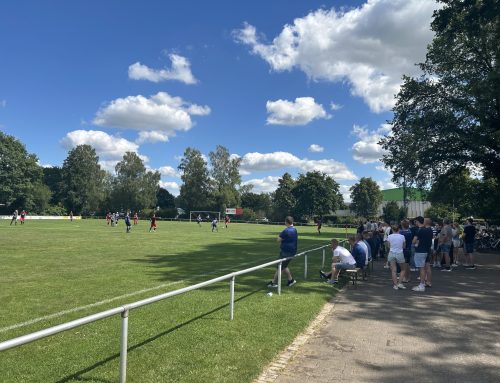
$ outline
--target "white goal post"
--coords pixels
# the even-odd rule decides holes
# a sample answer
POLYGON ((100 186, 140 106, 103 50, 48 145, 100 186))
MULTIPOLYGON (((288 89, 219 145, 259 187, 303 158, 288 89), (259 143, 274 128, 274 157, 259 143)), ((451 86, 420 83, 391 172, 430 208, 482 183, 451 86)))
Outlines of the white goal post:
POLYGON ((211 216, 217 216, 218 221, 220 222, 221 220, 221 215, 220 211, 190 211, 189 217, 189 221, 192 222, 192 219, 193 215, 204 214, 205 214, 205 218, 208 213, 211 216))

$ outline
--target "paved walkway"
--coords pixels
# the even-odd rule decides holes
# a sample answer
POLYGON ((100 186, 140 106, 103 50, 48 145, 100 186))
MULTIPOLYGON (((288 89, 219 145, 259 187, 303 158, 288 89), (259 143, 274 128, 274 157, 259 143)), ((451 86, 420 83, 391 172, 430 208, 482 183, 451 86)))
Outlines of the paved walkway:
POLYGON ((412 292, 410 288, 406 290, 393 291, 388 271, 382 268, 383 262, 375 262, 375 270, 368 281, 359 283, 357 290, 349 286, 333 300, 333 309, 325 308, 326 315, 301 345, 286 351, 288 362, 284 363, 281 356, 269 369, 278 374, 264 374, 259 381, 273 381, 277 383, 375 382, 394 383, 424 382, 500 383, 500 254, 480 254, 476 258, 478 268, 474 270, 455 269, 452 273, 441 272, 435 269, 432 288, 423 293, 412 292))

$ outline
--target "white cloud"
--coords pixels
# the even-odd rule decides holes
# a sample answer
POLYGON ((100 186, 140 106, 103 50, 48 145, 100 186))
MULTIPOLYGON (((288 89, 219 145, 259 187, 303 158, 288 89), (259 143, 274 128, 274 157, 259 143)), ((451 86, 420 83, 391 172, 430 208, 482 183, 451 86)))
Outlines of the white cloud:
POLYGON ((242 185, 246 185, 251 184, 254 186, 251 192, 260 193, 269 193, 275 191, 279 185, 279 181, 280 177, 268 176, 260 179, 253 179, 246 181, 242 182, 242 185))
POLYGON ((176 131, 187 131, 191 129, 194 124, 191 118, 192 115, 207 115, 211 112, 209 107, 192 104, 179 97, 174 97, 165 92, 160 92, 148 98, 141 95, 115 99, 105 106, 98 110, 94 119, 93 123, 99 126, 138 130, 148 132, 144 137, 150 138, 153 130, 158 136, 158 131, 165 137, 174 136, 176 131))
POLYGON ((158 169, 158 170, 162 176, 173 177, 179 177, 179 172, 178 174, 177 170, 170 166, 163 166, 159 168, 158 169))
POLYGON ((344 185, 339 185, 339 190, 342 196, 345 203, 350 203, 351 201, 351 196, 350 187, 352 186, 344 185))
POLYGON ((337 82, 348 81, 352 94, 363 98, 373 112, 380 112, 390 110, 394 104, 394 95, 398 92, 403 74, 414 75, 420 72, 414 64, 424 60, 427 45, 432 39, 433 35, 430 29, 432 13, 438 6, 434 0, 369 0, 361 6, 347 10, 320 9, 300 18, 296 18, 292 24, 285 25, 279 35, 268 44, 263 43, 254 26, 247 24, 241 29, 233 32, 236 41, 250 46, 252 53, 267 61, 273 71, 289 71, 295 68, 302 70, 311 79, 337 82))
POLYGON ((172 194, 175 196, 179 195, 180 189, 180 185, 175 182, 170 182, 160 181, 159 184, 159 186, 167 190, 172 194))
POLYGON ((130 79, 139 80, 148 80, 156 83, 161 81, 170 80, 177 80, 187 84, 196 84, 197 82, 196 78, 192 74, 189 60, 182 56, 174 54, 170 54, 169 57, 172 63, 172 69, 152 69, 147 66, 137 62, 129 66, 128 75, 130 79))
POLYGON ((330 104, 330 106, 331 110, 335 111, 339 110, 343 108, 343 105, 333 103, 332 101, 330 104))
POLYGON ((385 152, 378 143, 383 136, 390 134, 390 125, 386 124, 382 124, 380 128, 374 131, 369 131, 367 128, 356 125, 353 126, 352 134, 356 135, 359 139, 359 141, 355 142, 352 147, 353 157, 358 162, 365 164, 377 162, 381 159, 385 152))
POLYGON ((137 145, 138 144, 147 143, 147 142, 151 143, 162 142, 168 142, 169 140, 168 134, 165 133, 160 131, 139 131, 139 136, 136 140, 137 145))
POLYGON ((138 154, 138 145, 123 138, 117 136, 113 136, 101 131, 87 130, 77 130, 67 133, 66 135, 60 142, 65 149, 69 150, 79 145, 87 144, 92 146, 95 150, 100 159, 100 165, 106 170, 113 172, 116 164, 122 159, 125 152, 136 152, 145 163, 149 161, 149 158, 143 155, 138 154))
POLYGON ((316 170, 327 174, 336 179, 354 180, 358 177, 344 164, 333 159, 312 160, 306 159, 301 159, 288 152, 282 152, 264 153, 252 152, 244 155, 242 159, 241 170, 251 173, 255 171, 266 171, 287 168, 294 168, 304 172, 314 171, 316 170))
POLYGON ((321 104, 317 104, 313 97, 297 97, 294 102, 286 100, 267 101, 266 106, 269 115, 267 119, 267 124, 280 125, 305 125, 311 122, 312 120, 321 118, 326 119, 332 117, 326 113, 321 104))
POLYGON ((384 179, 386 180, 382 180, 376 181, 381 190, 385 190, 390 189, 397 188, 397 185, 388 179, 384 179))
POLYGON ((311 144, 308 149, 309 152, 317 153, 322 152, 324 151, 324 147, 321 146, 317 144, 311 144))

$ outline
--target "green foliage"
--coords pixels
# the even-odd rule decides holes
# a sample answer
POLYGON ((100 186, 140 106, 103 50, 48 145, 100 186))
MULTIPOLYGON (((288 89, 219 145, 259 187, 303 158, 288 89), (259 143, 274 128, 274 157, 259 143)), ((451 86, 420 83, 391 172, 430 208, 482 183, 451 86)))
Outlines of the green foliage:
POLYGON ((253 209, 249 208, 244 208, 243 210, 243 214, 241 215, 236 218, 244 221, 254 221, 257 217, 257 216, 253 209))
POLYGON ((209 153, 211 168, 210 173, 212 177, 214 185, 214 198, 217 210, 223 211, 228 207, 240 206, 240 196, 238 189, 241 183, 241 177, 239 173, 239 168, 241 161, 240 157, 231 158, 229 151, 224 146, 218 145, 215 151, 209 153))
POLYGON ((64 216, 68 214, 67 210, 65 208, 62 204, 63 203, 60 203, 56 205, 50 205, 45 208, 40 214, 43 215, 60 216, 64 216))
POLYGON ((33 192, 33 208, 32 212, 39 214, 43 212, 49 208, 52 193, 51 192, 50 188, 46 185, 42 183, 38 183, 34 185, 33 192))
POLYGON ((338 209, 342 202, 342 197, 339 191, 339 185, 329 176, 318 171, 313 171, 299 176, 291 192, 295 198, 294 216, 298 219, 303 218, 311 219, 315 216, 320 216, 329 213, 338 209))
POLYGON ((361 180, 350 188, 351 194, 351 200, 352 200, 350 208, 359 216, 367 218, 376 218, 377 216, 378 208, 383 200, 383 196, 377 183, 370 177, 362 177, 361 180))
POLYGON ((157 199, 157 206, 161 208, 161 209, 170 208, 175 208, 175 198, 169 191, 165 189, 160 187, 158 190, 156 197, 157 199))
POLYGON ((403 219, 407 217, 407 210, 402 205, 400 208, 396 201, 389 201, 383 208, 383 214, 385 222, 389 223, 389 224, 393 222, 398 223, 403 219))
POLYGON ((12 210, 17 209, 19 210, 24 209, 31 211, 35 206, 34 196, 35 190, 42 181, 42 168, 37 164, 38 158, 33 154, 29 154, 23 144, 13 136, 7 135, 0 131, 0 203, 7 204, 6 209, 12 210))
POLYGON ((409 184, 425 185, 433 182, 436 178, 452 169, 473 164, 478 165, 498 180, 500 176, 500 86, 500 2, 491 0, 472 0, 468 1, 440 0, 443 6, 435 12, 431 26, 436 35, 428 49, 425 63, 420 65, 424 73, 420 78, 406 77, 397 98, 392 125, 392 134, 380 142, 388 152, 382 160, 393 172, 396 181, 404 177, 409 184))
POLYGON ((432 219, 433 221, 440 222, 445 218, 451 219, 455 216, 456 220, 458 217, 458 212, 452 208, 452 206, 445 205, 440 203, 432 204, 428 209, 425 210, 424 216, 432 219))
POLYGON ((293 210, 296 203, 296 199, 292 191, 295 186, 295 182, 289 173, 285 173, 278 181, 278 187, 273 195, 273 206, 274 204, 273 220, 277 221, 281 221, 287 216, 293 214, 293 210))
POLYGON ((147 171, 141 158, 135 152, 127 152, 119 163, 115 166, 116 174, 112 196, 114 206, 119 207, 121 210, 125 209, 138 210, 155 207, 157 200, 157 193, 159 188, 158 184, 160 180, 160 172, 147 171))
POLYGON ((72 211, 76 214, 89 214, 97 210, 104 198, 104 184, 103 182, 105 173, 101 168, 98 162, 99 158, 96 153, 94 148, 89 145, 80 145, 69 151, 67 158, 64 161, 62 169, 62 175, 64 202, 66 209, 72 211))
POLYGON ((266 217, 271 214, 271 205, 272 203, 270 195, 265 193, 258 194, 256 193, 248 192, 241 195, 241 208, 249 208, 256 212, 261 216, 266 217))
POLYGON ((51 198, 50 203, 54 205, 58 204, 63 202, 64 197, 62 194, 63 185, 62 178, 62 169, 59 167, 44 167, 43 170, 43 183, 49 187, 51 194, 51 198))
POLYGON ((186 211, 195 210, 201 210, 210 208, 213 202, 211 199, 212 187, 207 166, 200 151, 196 149, 188 147, 185 151, 178 168, 181 173, 181 178, 183 183, 180 189, 179 201, 181 205, 186 211))

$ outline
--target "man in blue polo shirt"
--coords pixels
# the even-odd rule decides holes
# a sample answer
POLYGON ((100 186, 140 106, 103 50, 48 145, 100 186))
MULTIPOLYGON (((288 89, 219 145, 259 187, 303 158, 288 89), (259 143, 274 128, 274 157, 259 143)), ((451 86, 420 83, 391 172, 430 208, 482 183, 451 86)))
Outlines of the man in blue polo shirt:
MULTIPOLYGON (((297 231, 293 225, 293 218, 290 216, 286 216, 285 223, 286 227, 279 235, 277 239, 280 244, 280 252, 279 259, 282 259, 294 257, 297 251, 297 244, 298 236, 297 231)), ((292 259, 287 259, 282 262, 282 272, 285 272, 288 278, 287 286, 292 286, 297 283, 293 278, 288 266, 292 259)), ((278 287, 277 283, 278 277, 278 272, 277 270, 272 281, 268 283, 268 287, 272 287, 273 288, 278 287)))

